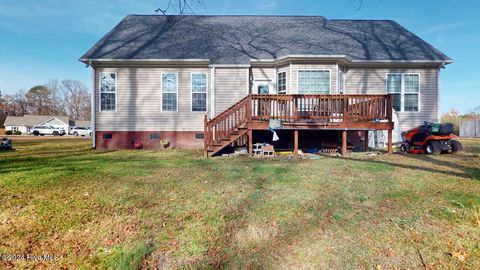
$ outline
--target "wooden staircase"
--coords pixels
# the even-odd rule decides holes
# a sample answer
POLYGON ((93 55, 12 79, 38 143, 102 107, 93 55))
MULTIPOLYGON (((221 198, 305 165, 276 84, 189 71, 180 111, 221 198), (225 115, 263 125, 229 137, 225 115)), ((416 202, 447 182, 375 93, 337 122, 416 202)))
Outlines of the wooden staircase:
POLYGON ((251 95, 248 95, 214 118, 209 120, 207 116, 205 116, 204 129, 204 154, 206 157, 214 155, 223 149, 228 146, 243 146, 247 144, 248 140, 248 123, 252 120, 251 105, 251 95))

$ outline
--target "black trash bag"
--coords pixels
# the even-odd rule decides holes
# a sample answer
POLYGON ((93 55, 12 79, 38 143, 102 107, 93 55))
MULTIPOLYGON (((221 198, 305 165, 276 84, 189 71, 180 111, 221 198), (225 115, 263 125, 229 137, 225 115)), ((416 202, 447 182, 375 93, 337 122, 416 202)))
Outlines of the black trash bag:
POLYGON ((0 142, 0 151, 5 151, 12 150, 12 140, 9 138, 3 138, 0 142))

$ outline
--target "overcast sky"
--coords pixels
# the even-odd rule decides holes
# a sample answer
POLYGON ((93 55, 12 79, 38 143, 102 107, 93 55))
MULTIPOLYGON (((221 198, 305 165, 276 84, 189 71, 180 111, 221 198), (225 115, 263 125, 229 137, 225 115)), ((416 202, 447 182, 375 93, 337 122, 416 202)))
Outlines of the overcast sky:
MULTIPOLYGON (((11 93, 20 89, 27 90, 34 85, 43 84, 51 78, 80 80, 90 87, 91 71, 78 61, 79 57, 112 28, 127 14, 154 14, 154 10, 159 7, 165 7, 168 1, 152 0, 0 0, 0 90, 5 93, 11 93)), ((465 112, 480 104, 480 78, 478 62, 480 58, 480 1, 476 0, 453 1, 449 0, 401 0, 365 0, 361 8, 350 0, 272 0, 212 1, 206 0, 204 6, 195 6, 196 14, 213 14, 314 15, 322 15, 328 18, 347 19, 393 19, 454 59, 454 63, 446 67, 441 76, 441 110, 446 111, 453 107, 465 112)))

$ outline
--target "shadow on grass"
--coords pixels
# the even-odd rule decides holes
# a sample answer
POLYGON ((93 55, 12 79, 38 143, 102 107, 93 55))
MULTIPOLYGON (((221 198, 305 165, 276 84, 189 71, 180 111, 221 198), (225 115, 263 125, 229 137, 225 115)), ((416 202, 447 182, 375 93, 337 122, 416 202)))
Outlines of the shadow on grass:
MULTIPOLYGON (((259 217, 265 205, 269 203, 268 195, 269 182, 277 180, 293 170, 285 167, 272 168, 267 174, 263 168, 250 163, 244 168, 244 173, 253 174, 253 179, 248 183, 251 190, 243 199, 235 205, 224 209, 224 226, 221 230, 224 236, 209 247, 207 254, 206 263, 216 269, 230 268, 237 269, 267 269, 272 267, 271 263, 277 262, 276 256, 296 240, 305 237, 326 224, 331 223, 331 212, 323 206, 324 195, 320 194, 316 197, 309 198, 308 203, 302 202, 301 207, 308 209, 310 215, 297 215, 293 218, 283 220, 278 216, 279 224, 274 220, 269 220, 266 224, 248 220, 253 216, 259 217), (268 232, 274 232, 261 241, 249 244, 247 239, 238 239, 238 234, 247 229, 249 225, 267 227, 268 232), (242 240, 246 242, 238 244, 242 240)), ((297 208, 301 205, 292 205, 290 207, 297 208)))
MULTIPOLYGON (((459 163, 446 161, 447 160, 442 160, 426 155, 422 156, 416 155, 408 155, 409 158, 415 159, 421 161, 428 162, 438 166, 441 166, 450 168, 454 170, 461 170, 465 172, 465 177, 472 178, 478 180, 480 180, 480 168, 471 167, 460 165, 459 163)), ((459 155, 455 155, 452 157, 462 157, 460 153, 459 155)), ((448 155, 454 155, 452 154, 445 154, 448 155)), ((473 157, 469 157, 467 158, 471 158, 473 157)))
MULTIPOLYGON (((365 159, 350 157, 342 158, 348 160, 364 163, 369 163, 392 166, 404 169, 414 170, 421 171, 429 173, 436 173, 443 174, 449 176, 454 176, 464 178, 468 178, 476 180, 479 180, 480 169, 461 165, 454 163, 440 160, 426 156, 413 155, 401 154, 393 154, 396 155, 401 155, 416 161, 412 162, 418 165, 418 161, 426 162, 438 166, 451 167, 452 171, 448 170, 432 168, 428 166, 415 165, 411 165, 386 161, 370 159, 365 159), (458 173, 452 170, 463 170, 463 173, 458 173)), ((325 156, 326 158, 337 159, 337 157, 329 156, 325 156)))

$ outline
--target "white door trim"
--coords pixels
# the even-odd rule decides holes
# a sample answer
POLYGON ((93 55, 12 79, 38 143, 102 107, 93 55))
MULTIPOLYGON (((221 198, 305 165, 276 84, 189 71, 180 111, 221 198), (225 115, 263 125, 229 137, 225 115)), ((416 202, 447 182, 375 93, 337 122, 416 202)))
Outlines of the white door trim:
POLYGON ((276 90, 275 88, 272 80, 264 79, 262 80, 254 80, 253 84, 254 88, 252 92, 254 94, 258 94, 258 86, 263 85, 268 85, 269 89, 269 94, 276 94, 276 90))

